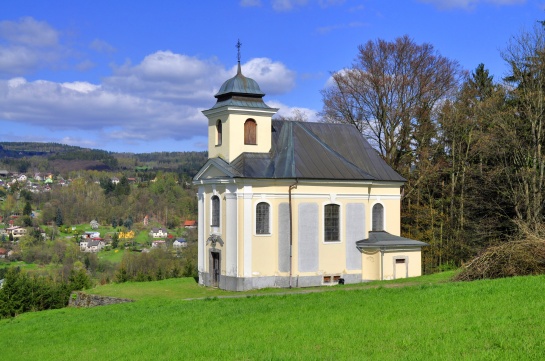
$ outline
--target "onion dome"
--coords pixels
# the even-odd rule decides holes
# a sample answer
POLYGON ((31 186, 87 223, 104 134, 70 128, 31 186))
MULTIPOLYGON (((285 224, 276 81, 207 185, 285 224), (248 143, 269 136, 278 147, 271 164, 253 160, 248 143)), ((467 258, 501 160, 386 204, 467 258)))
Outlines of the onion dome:
POLYGON ((235 106, 259 108, 265 108, 269 109, 270 107, 265 104, 262 99, 264 95, 256 81, 243 75, 241 71, 240 61, 238 64, 237 74, 223 83, 215 97, 217 99, 217 103, 211 108, 217 108, 223 106, 235 106))

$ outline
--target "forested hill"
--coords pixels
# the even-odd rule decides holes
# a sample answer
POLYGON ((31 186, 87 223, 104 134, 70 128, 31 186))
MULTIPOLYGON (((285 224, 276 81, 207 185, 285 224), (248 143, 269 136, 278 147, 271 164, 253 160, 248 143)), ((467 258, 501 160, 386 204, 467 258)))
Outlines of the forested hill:
POLYGON ((132 153, 118 153, 95 149, 91 149, 56 143, 18 142, 0 142, 0 169, 5 169, 11 172, 38 172, 67 173, 80 170, 95 170, 117 172, 140 170, 169 171, 180 173, 192 177, 207 160, 207 152, 165 152, 143 153, 136 154, 132 153))

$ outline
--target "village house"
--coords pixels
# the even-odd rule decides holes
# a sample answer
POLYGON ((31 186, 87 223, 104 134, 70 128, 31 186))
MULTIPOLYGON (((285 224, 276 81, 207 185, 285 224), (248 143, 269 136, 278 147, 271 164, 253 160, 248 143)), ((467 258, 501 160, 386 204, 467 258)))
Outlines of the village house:
POLYGON ((223 84, 215 96, 217 104, 202 113, 208 118, 208 160, 193 179, 198 188, 198 267, 200 284, 238 291, 268 287, 304 287, 421 276, 421 248, 425 243, 400 237, 400 211, 401 189, 406 180, 385 163, 353 125, 272 120, 272 116, 278 111, 263 102, 264 94, 254 80, 243 76, 239 62, 237 74, 223 84))
POLYGON ((164 238, 168 236, 168 232, 167 229, 154 227, 151 230, 148 234, 154 238, 164 238))
POLYGON ((173 243, 173 247, 176 248, 182 248, 187 247, 187 240, 184 238, 177 238, 173 243))
POLYGON ((194 220, 185 220, 183 226, 185 227, 183 228, 191 229, 195 229, 197 226, 197 222, 194 220))
POLYGON ((91 239, 100 238, 100 232, 96 231, 85 231, 81 236, 82 239, 91 239))
POLYGON ((90 239, 86 239, 82 241, 79 243, 81 252, 85 252, 96 253, 103 249, 106 245, 104 240, 100 238, 92 238, 90 239))
POLYGON ((18 226, 14 226, 6 228, 6 232, 7 232, 9 236, 10 233, 13 237, 14 238, 20 238, 26 235, 27 231, 25 228, 18 226))

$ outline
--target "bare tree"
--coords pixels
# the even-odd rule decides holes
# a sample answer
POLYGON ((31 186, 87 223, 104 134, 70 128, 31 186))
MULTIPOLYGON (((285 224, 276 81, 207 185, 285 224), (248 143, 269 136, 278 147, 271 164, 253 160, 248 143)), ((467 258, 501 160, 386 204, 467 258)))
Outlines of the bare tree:
POLYGON ((510 98, 510 109, 497 125, 500 133, 498 139, 508 143, 497 151, 501 156, 506 184, 508 188, 506 194, 513 202, 517 220, 523 222, 529 229, 537 231, 543 219, 543 213, 545 209, 545 200, 543 194, 545 190, 545 156, 543 148, 545 141, 545 23, 541 22, 530 30, 513 37, 506 48, 502 53, 502 57, 510 65, 510 74, 505 79, 511 87, 510 98), (511 136, 506 139, 505 135, 511 136))
POLYGON ((371 41, 359 46, 357 58, 350 68, 339 71, 332 74, 332 85, 322 91, 324 105, 321 115, 325 121, 347 123, 355 125, 377 149, 386 161, 401 173, 407 173, 415 154, 413 154, 414 142, 429 142, 434 139, 428 132, 433 130, 432 117, 436 104, 456 90, 461 72, 458 63, 442 56, 435 51, 432 45, 425 43, 420 46, 407 36, 403 36, 390 43, 384 40, 371 41))

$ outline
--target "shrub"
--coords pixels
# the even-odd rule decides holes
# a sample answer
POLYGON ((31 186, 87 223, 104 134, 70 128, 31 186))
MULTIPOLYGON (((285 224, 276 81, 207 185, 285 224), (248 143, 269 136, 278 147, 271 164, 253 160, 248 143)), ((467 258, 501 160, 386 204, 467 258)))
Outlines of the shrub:
POLYGON ((22 271, 17 267, 12 267, 6 272, 4 284, 0 292, 0 318, 5 318, 12 317, 25 312, 61 308, 67 306, 71 291, 80 290, 92 287, 91 281, 84 270, 72 271, 68 283, 64 282, 56 282, 49 277, 43 277, 36 275, 32 275, 22 271))
POLYGON ((545 241, 534 239, 529 240, 507 242, 500 245, 491 247, 465 265, 460 273, 455 278, 455 280, 468 281, 480 279, 489 279, 528 275, 536 275, 545 273, 545 241))

